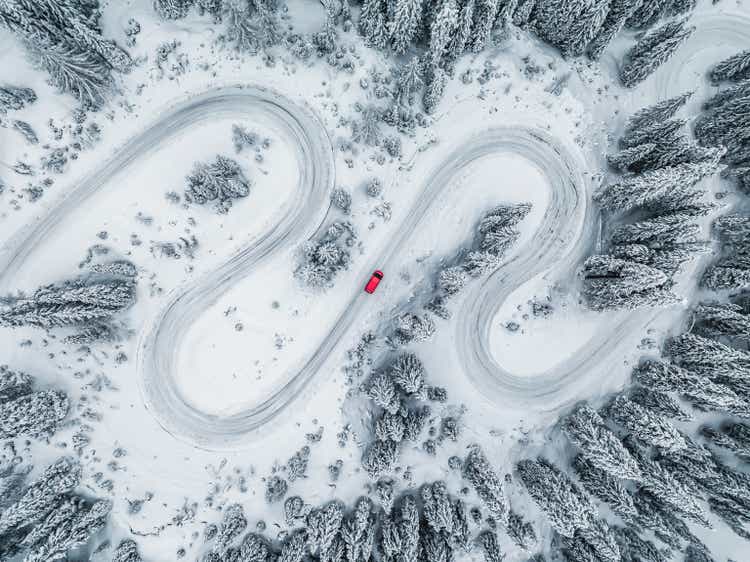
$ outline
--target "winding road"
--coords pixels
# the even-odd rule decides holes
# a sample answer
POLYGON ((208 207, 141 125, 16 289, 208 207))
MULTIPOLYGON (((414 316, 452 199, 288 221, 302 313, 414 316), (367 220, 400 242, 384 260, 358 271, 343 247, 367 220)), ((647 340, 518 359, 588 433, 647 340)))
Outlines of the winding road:
MULTIPOLYGON (((144 386, 149 408, 157 414, 161 424, 171 433, 204 448, 227 449, 246 439, 249 434, 280 415, 305 389, 366 307, 374 305, 375 301, 364 296, 359 286, 353 288, 348 300, 329 332, 300 369, 289 376, 270 396, 253 408, 229 416, 215 416, 195 409, 181 397, 174 376, 174 367, 181 339, 195 317, 231 284, 231 277, 248 275, 282 240, 275 239, 272 245, 255 244, 243 250, 239 259, 234 259, 195 283, 174 298, 155 324, 155 332, 146 339, 143 368, 144 386), (216 288, 214 280, 221 282, 216 288)), ((537 273, 540 257, 551 255, 553 249, 579 239, 577 234, 586 222, 586 191, 582 191, 583 179, 573 158, 547 134, 530 128, 491 128, 462 143, 428 178, 416 202, 385 250, 371 262, 367 270, 391 264, 440 195, 466 167, 487 156, 500 153, 515 153, 527 158, 546 176, 550 186, 550 204, 534 237, 519 253, 529 252, 529 259, 515 261, 514 278, 505 281, 517 287, 537 273)))
MULTIPOLYGON (((141 333, 138 348, 139 377, 144 404, 167 432, 199 447, 213 450, 230 448, 247 439, 248 435, 282 413, 315 377, 330 354, 373 300, 364 299, 359 287, 353 287, 347 303, 331 329, 299 371, 292 373, 259 405, 235 415, 217 416, 198 411, 180 395, 175 371, 182 341, 195 320, 235 283, 273 255, 278 249, 295 245, 314 234, 326 216, 334 176, 333 151, 325 129, 311 111, 268 89, 247 87, 231 87, 208 91, 179 103, 160 115, 158 120, 128 142, 111 158, 52 206, 47 214, 25 227, 3 246, 0 262, 0 287, 10 289, 7 282, 38 246, 75 210, 115 175, 136 164, 139 159, 201 121, 223 115, 250 117, 260 112, 275 121, 294 150, 301 171, 294 197, 285 210, 281 221, 250 242, 215 269, 174 290, 161 310, 141 333)), ((545 131, 520 126, 490 128, 456 144, 457 148, 426 178, 419 196, 394 237, 370 266, 391 264, 440 195, 469 166, 491 154, 512 153, 526 158, 546 177, 550 190, 549 204, 540 225, 529 241, 513 255, 517 256, 473 290, 478 298, 471 306, 484 302, 501 302, 505 295, 554 262, 573 252, 590 227, 588 196, 582 171, 585 166, 545 131)), ((472 321, 466 327, 473 332, 472 321)))
MULTIPOLYGON (((281 249, 294 246, 313 235, 325 219, 335 175, 332 145, 325 129, 312 111, 267 88, 238 86, 210 90, 179 103, 160 115, 159 119, 129 141, 110 159, 59 200, 43 217, 27 225, 0 248, 0 290, 14 290, 7 282, 32 253, 68 216, 115 175, 136 164, 138 160, 201 121, 224 115, 248 117, 261 114, 274 120, 296 155, 300 176, 292 199, 286 206, 281 220, 211 271, 174 290, 140 336, 138 348, 139 377, 144 404, 167 432, 199 447, 214 450, 236 447, 256 430, 281 414, 313 381, 332 352, 373 300, 364 298, 358 286, 351 289, 346 305, 316 350, 259 405, 230 416, 214 416, 198 410, 180 395, 175 372, 182 342, 193 323, 229 289, 281 249)), ((511 292, 545 271, 556 278, 571 278, 597 237, 598 222, 591 204, 587 165, 579 151, 573 152, 540 128, 517 126, 488 128, 454 144, 457 148, 427 176, 417 199, 394 237, 366 269, 392 265, 435 201, 470 165, 493 154, 514 153, 531 162, 544 176, 549 187, 549 203, 535 233, 496 271, 469 287, 455 324, 457 348, 463 370, 486 397, 499 403, 512 403, 552 409, 563 399, 565 385, 583 372, 595 372, 603 357, 616 351, 623 335, 645 328, 658 314, 652 311, 613 313, 608 326, 567 359, 543 374, 521 378, 503 368, 492 354, 489 342, 493 320, 511 292)), ((750 26, 722 14, 714 21, 708 16, 675 59, 694 56, 689 53, 727 26, 732 42, 750 39, 750 26)), ((665 71, 652 84, 663 98, 680 81, 665 71)), ((686 72, 683 65, 669 63, 674 72, 686 72)))

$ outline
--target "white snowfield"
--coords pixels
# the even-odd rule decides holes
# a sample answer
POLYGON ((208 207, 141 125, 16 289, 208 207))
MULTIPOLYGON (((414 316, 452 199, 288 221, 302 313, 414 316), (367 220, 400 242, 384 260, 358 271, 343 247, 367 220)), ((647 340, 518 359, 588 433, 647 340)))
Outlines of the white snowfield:
MULTIPOLYGON (((229 501, 242 501, 253 519, 283 523, 282 507, 264 503, 262 477, 305 443, 302 433, 326 426, 325 440, 313 447, 309 479, 292 484, 289 491, 314 503, 336 498, 350 500, 363 492, 367 477, 359 469, 363 434, 353 437, 347 449, 338 448, 335 434, 347 420, 369 427, 370 414, 342 408, 347 388, 339 371, 346 350, 364 329, 377 329, 417 293, 432 265, 466 241, 479 214, 496 203, 531 201, 535 207, 521 226, 521 236, 500 268, 480 280, 473 280, 452 304, 454 319, 439 325, 435 340, 414 347, 426 365, 429 383, 448 387, 450 403, 467 405, 464 434, 482 444, 500 474, 545 439, 548 426, 571 403, 612 392, 627 378, 641 338, 668 330, 685 310, 592 313, 574 303, 577 268, 598 245, 600 224, 591 198, 607 147, 604 135, 615 134, 629 112, 696 87, 690 112, 713 90, 704 72, 714 62, 750 45, 748 7, 703 5, 690 19, 698 28, 670 60, 632 92, 613 85, 614 68, 630 38, 620 38, 593 70, 560 60, 559 54, 525 36, 512 38, 506 50, 461 63, 480 73, 483 60, 499 65, 501 77, 486 85, 451 83, 432 126, 407 142, 401 162, 377 165, 366 147, 358 154, 339 154, 338 135, 348 138, 350 125, 337 126, 355 101, 378 102, 356 84, 364 75, 344 77, 327 68, 274 69, 246 60, 216 62, 218 53, 201 48, 207 36, 198 32, 179 35, 194 68, 209 60, 210 70, 150 84, 124 143, 105 161, 97 160, 102 148, 80 158, 88 173, 73 185, 59 185, 32 210, 44 212, 0 244, 0 293, 31 288, 70 272, 99 227, 123 231, 109 242, 125 250, 135 210, 153 211, 184 226, 183 215, 198 216, 203 254, 194 262, 195 274, 174 274, 186 263, 135 263, 168 289, 166 295, 148 296, 148 276, 139 278, 139 301, 134 310, 136 338, 121 347, 134 359, 118 366, 104 360, 93 370, 111 375, 120 393, 99 393, 104 420, 92 435, 92 449, 105 458, 115 446, 127 449, 126 470, 111 472, 119 502, 113 518, 118 526, 155 536, 141 538, 149 560, 174 559, 174 544, 187 542, 198 521, 216 519, 213 510, 229 501), (192 134, 208 123, 225 121, 211 133, 229 143, 229 126, 234 122, 269 124, 282 157, 268 156, 268 182, 219 219, 208 208, 182 212, 162 201, 165 191, 182 188, 182 181, 194 160, 213 157, 192 134), (371 177, 381 177, 394 214, 389 224, 369 216, 373 201, 358 193, 351 219, 361 231, 364 249, 327 295, 310 295, 292 281, 290 254, 331 220, 330 192, 341 185, 355 192, 371 177), (524 320, 520 332, 510 333, 503 324, 558 282, 566 284, 567 310, 557 306, 550 318, 524 320), (185 499, 198 500, 215 484, 217 501, 199 512, 195 525, 172 529, 171 542, 155 531, 185 499), (288 309, 301 309, 295 340, 275 365, 255 332, 293 321, 288 309), (105 197, 104 186, 119 183, 134 193, 118 193, 114 201, 134 200, 117 225, 110 215, 73 226, 79 216, 105 197), (193 149, 181 154, 169 183, 154 182, 149 200, 127 174, 148 178, 186 137, 193 149), (200 339, 213 330, 213 341, 234 337, 223 363, 211 360, 212 347, 200 339), (37 275, 41 258, 59 248, 61 238, 69 245, 66 260, 37 275), (125 498, 159 490, 142 514, 128 514, 125 498), (361 285, 376 267, 387 274, 376 295, 364 295, 361 285), (542 76, 523 77, 521 58, 530 55, 539 66, 558 65, 542 76), (521 176, 530 166, 537 173, 542 194, 525 192, 521 176), (328 463, 345 458, 344 477, 329 485, 328 463), (234 321, 257 313, 255 331, 233 331, 234 321), (549 93, 549 80, 572 75, 559 97, 549 93), (491 168, 503 159, 523 162, 517 169, 491 168), (248 477, 250 493, 238 491, 234 476, 248 477), (270 300, 281 300, 281 310, 271 326, 270 300), (248 289, 248 280, 270 286, 260 294, 248 289), (221 311, 236 304, 238 315, 223 319, 221 311), (342 161, 349 155, 356 161, 351 170, 342 161), (210 358, 187 366, 198 354, 210 358), (166 100, 183 100, 160 111, 166 100), (254 370, 251 358, 263 364, 254 370)), ((416 448, 405 452, 405 464, 418 480, 453 477, 446 467, 448 454, 463 455, 465 443, 447 444, 437 461, 416 448)), ((51 370, 41 346, 19 349, 20 337, 43 338, 28 329, 6 335, 7 362, 44 373, 51 370)), ((145 23, 139 45, 146 53, 185 23, 158 23, 149 31, 150 1, 136 14, 145 23)), ((77 393, 78 354, 51 360, 62 372, 54 383, 77 393)), ((725 534, 700 533, 716 552, 733 552, 725 534)), ((379 54, 365 53, 367 69, 379 54)), ((119 9, 129 18, 132 9, 124 3, 119 9)), ((109 130, 105 142, 118 135, 109 130)))

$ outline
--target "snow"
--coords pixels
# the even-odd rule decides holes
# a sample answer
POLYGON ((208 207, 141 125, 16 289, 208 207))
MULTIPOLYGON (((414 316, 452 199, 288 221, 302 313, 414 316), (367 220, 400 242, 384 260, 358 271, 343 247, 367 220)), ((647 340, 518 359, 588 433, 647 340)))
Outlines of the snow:
POLYGON ((504 301, 495 318, 490 339, 493 355, 502 366, 518 376, 531 378, 545 372, 573 356, 600 330, 607 321, 597 314, 580 309, 576 304, 559 299, 559 294, 549 288, 549 283, 541 273, 537 278, 516 290, 504 301), (549 317, 534 316, 530 302, 546 303, 549 295, 554 310, 549 317), (519 326, 517 330, 511 329, 514 323, 519 326))
MULTIPOLYGON (((212 45, 216 28, 197 16, 178 22, 158 22, 145 2, 110 3, 105 28, 117 37, 128 17, 136 17, 143 27, 134 52, 150 59, 124 81, 128 92, 145 83, 142 95, 129 95, 132 112, 116 106, 112 120, 97 118, 104 130, 102 143, 79 157, 41 200, 11 213, 7 200, 18 195, 23 183, 13 175, 5 195, 1 231, 4 241, 55 208, 79 182, 179 102, 221 85, 252 84, 272 88, 301 106, 311 106, 333 141, 337 185, 350 189, 354 200, 351 218, 322 209, 307 209, 319 219, 307 236, 332 218, 350 218, 357 226, 363 246, 353 249, 353 264, 325 294, 304 288, 292 277, 298 245, 284 247, 246 275, 241 275, 189 325, 175 345, 175 384, 181 400, 208 418, 227 419, 253 410, 280 392, 325 342, 332 341, 315 374, 271 422, 225 445, 207 444, 165 430, 163 417, 146 406, 139 367, 145 335, 172 297, 263 236, 289 211, 301 173, 292 143, 274 118, 252 108, 206 116, 188 129, 170 136, 111 178, 49 233, 17 270, 2 275, 2 291, 26 290, 75 275, 89 245, 105 244, 140 267, 139 302, 127 317, 135 336, 114 348, 75 351, 33 329, 2 330, 3 361, 73 395, 91 395, 104 421, 97 424, 85 459, 85 486, 92 494, 105 495, 92 476, 102 470, 114 483, 113 535, 126 535, 128 528, 143 534, 138 543, 146 559, 171 559, 180 545, 195 559, 202 541, 192 538, 204 521, 217 521, 217 507, 242 500, 253 527, 258 520, 283 525, 282 506, 265 504, 263 478, 304 444, 304 434, 325 427, 321 442, 313 445, 308 479, 292 483, 289 495, 300 494, 309 502, 356 498, 369 482, 358 466, 370 416, 350 397, 341 368, 347 351, 364 331, 379 328, 430 285, 437 267, 470 241, 478 216, 495 205, 530 201, 533 208, 507 261, 524 258, 554 197, 546 172, 523 150, 490 151, 447 175, 451 181, 423 206, 419 199, 428 181, 455 152, 496 129, 517 130, 520 125, 547 134, 568 151, 589 193, 602 162, 607 136, 634 109, 692 87, 707 65, 747 44, 746 6, 712 7, 704 2, 693 18, 699 29, 667 64, 631 93, 613 85, 613 55, 607 53, 601 73, 569 64, 521 32, 502 49, 461 63, 455 76, 470 68, 479 74, 486 60, 501 68, 501 77, 484 85, 452 79, 433 126, 405 143, 403 159, 378 164, 366 148, 356 154, 338 150, 338 140, 348 138, 350 128, 339 121, 354 116, 353 103, 378 101, 358 84, 370 64, 382 65, 382 55, 359 48, 366 63, 355 76, 336 74, 325 63, 265 65, 259 58, 238 59, 212 45), (250 194, 222 216, 211 208, 169 203, 167 191, 181 192, 194 162, 212 159, 217 153, 237 158, 254 184, 250 194), (187 73, 157 80, 152 60, 158 43, 177 36, 192 68, 187 73), (173 241, 194 234, 200 242, 195 259, 157 257, 149 252, 150 241, 173 241), (252 149, 235 155, 231 125, 241 124, 272 141, 259 163, 252 149), (520 59, 531 52, 541 68, 553 61, 556 69, 525 79, 520 59), (362 295, 362 286, 374 268, 385 268, 386 278, 373 296, 362 295), (181 526, 170 521, 182 504, 198 503, 195 519, 181 526), (374 176, 383 180, 384 194, 377 201, 364 196, 364 184, 374 176), (84 388, 98 375, 107 375, 117 389, 93 393, 84 388), (336 434, 349 421, 358 432, 346 448, 338 448, 336 434), (130 515, 127 502, 148 492, 156 494, 140 513, 130 515), (117 446, 125 449, 124 470, 110 471, 105 466, 117 446), (345 460, 342 477, 330 486, 327 466, 338 458, 345 460), (370 213, 374 205, 389 200, 394 214, 388 222, 370 213), (552 82, 570 72, 573 77, 559 96, 549 92, 552 82), (240 491, 239 476, 247 477, 248 492, 240 491), (118 351, 128 356, 125 363, 112 361, 118 351), (130 234, 137 234, 143 245, 133 247, 130 234), (139 213, 154 220, 149 225, 137 219, 139 213)), ((516 378, 546 386, 545 375, 577 358, 589 359, 553 398, 529 401, 489 390, 475 373, 467 373, 458 349, 459 322, 440 322, 436 338, 415 348, 427 367, 430 383, 449 388, 449 405, 437 406, 435 414, 461 412, 465 437, 440 449, 437 458, 428 458, 417 445, 403 456, 417 482, 444 477, 455 487, 461 481, 447 470, 447 456, 464 453, 466 442, 481 442, 500 475, 511 471, 513 461, 546 444, 548 426, 578 399, 597 400, 624 385, 634 361, 649 347, 638 348, 644 336, 659 340, 680 321, 684 307, 654 315, 606 317, 581 309, 575 294, 576 242, 592 233, 584 229, 586 202, 583 196, 563 239, 552 245, 553 264, 512 286, 490 320, 486 338, 492 361, 516 378), (548 302, 555 308, 549 318, 534 317, 528 301, 548 302), (600 338, 610 333, 618 340, 610 346, 600 338), (520 324, 517 332, 506 328, 510 321, 520 324)), ((74 104, 44 85, 44 75, 21 64, 18 46, 0 33, 0 66, 15 65, 14 82, 35 87, 41 101, 17 114, 42 132, 49 116, 64 116, 74 104)), ((295 0, 288 11, 302 31, 318 29, 323 20, 323 9, 295 0)), ((700 534, 718 555, 737 556, 741 546, 723 526, 714 535, 700 534)), ((0 161, 9 165, 28 150, 8 128, 0 131, 0 161)), ((466 303, 460 296, 451 306, 458 320, 466 303)), ((39 464, 54 454, 40 447, 34 453, 39 464)), ((695 105, 711 87, 702 83, 695 105)), ((532 506, 531 520, 543 521, 532 506)))

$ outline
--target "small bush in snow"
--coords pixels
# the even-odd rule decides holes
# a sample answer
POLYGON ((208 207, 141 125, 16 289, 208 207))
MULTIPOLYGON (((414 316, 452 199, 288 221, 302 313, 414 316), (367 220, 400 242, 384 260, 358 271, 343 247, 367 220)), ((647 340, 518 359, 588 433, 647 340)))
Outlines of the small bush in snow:
POLYGON ((267 480, 266 485, 265 498, 268 503, 274 503, 279 501, 286 495, 288 488, 288 484, 286 480, 277 475, 273 475, 267 480))
POLYGON ((383 190, 382 182, 378 178, 374 178, 366 184, 365 190, 367 195, 374 198, 378 197, 382 194, 383 190))
POLYGON ((250 181, 245 175, 237 161, 220 155, 211 163, 196 163, 192 172, 187 178, 187 186, 185 192, 185 197, 188 202, 194 202, 202 206, 210 201, 217 201, 217 209, 221 212, 226 212, 234 199, 246 197, 249 193, 252 185, 250 181))
POLYGON ((331 197, 332 204, 337 208, 341 210, 346 214, 350 214, 351 210, 352 198, 350 193, 346 190, 342 188, 338 188, 333 190, 331 197))
POLYGON ((322 289, 331 287, 338 272, 349 268, 351 257, 348 248, 353 245, 356 240, 356 232, 352 224, 348 222, 333 222, 319 239, 308 241, 303 247, 299 257, 299 262, 294 272, 295 276, 306 285, 313 288, 322 289))
POLYGON ((399 453, 399 445, 395 442, 390 440, 386 441, 377 440, 366 449, 362 459, 362 466, 372 479, 376 479, 392 471, 398 461, 399 453))

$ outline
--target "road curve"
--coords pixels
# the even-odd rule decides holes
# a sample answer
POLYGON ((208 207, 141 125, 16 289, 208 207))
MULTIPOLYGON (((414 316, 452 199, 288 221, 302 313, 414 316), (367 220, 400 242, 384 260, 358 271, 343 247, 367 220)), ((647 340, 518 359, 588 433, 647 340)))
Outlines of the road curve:
MULTIPOLYGON (((353 287, 347 304, 316 350, 259 405, 233 415, 215 416, 195 409, 180 393, 176 378, 177 359, 186 333, 198 318, 239 279, 247 275, 282 247, 298 244, 317 230, 327 211, 334 170, 332 151, 325 129, 310 112, 273 91, 260 88, 233 87, 210 90, 172 107, 147 129, 126 143, 112 159, 88 176, 44 216, 16 235, 3 249, 0 285, 6 288, 7 280, 41 242, 73 211, 112 177, 199 121, 224 114, 251 116, 261 112, 277 121, 296 153, 301 174, 295 194, 280 222, 249 243, 215 269, 174 290, 140 336, 138 348, 139 379, 145 406, 167 432, 198 447, 214 450, 233 448, 252 440, 251 434, 284 412, 291 402, 300 396, 363 311, 376 302, 363 297, 359 287, 353 287)), ((591 208, 584 162, 546 132, 530 126, 491 127, 466 139, 425 179, 421 192, 394 238, 367 268, 392 265, 433 204, 469 166, 490 155, 512 153, 527 159, 545 176, 550 190, 549 203, 536 231, 497 272, 473 285, 459 317, 459 351, 467 374, 479 385, 507 393, 514 380, 488 356, 486 343, 493 314, 512 291, 542 271, 558 264, 572 272, 594 238, 595 224, 591 208)))
POLYGON ((712 87, 707 75, 710 68, 724 58, 746 49, 750 46, 750 16, 741 12, 728 10, 721 12, 698 12, 691 17, 688 24, 697 28, 685 42, 664 65, 655 72, 653 78, 644 83, 644 90, 654 102, 678 95, 690 90, 699 90, 695 104, 699 101, 703 93, 710 92, 712 87))
MULTIPOLYGON (((455 328, 458 353, 463 370, 485 397, 497 404, 553 412, 576 398, 569 388, 574 382, 584 384, 599 377, 607 357, 623 357, 632 344, 625 336, 636 332, 640 333, 668 311, 649 309, 608 313, 606 329, 598 330, 593 337, 567 359, 540 373, 527 376, 518 376, 504 368, 492 354, 490 340, 492 325, 500 308, 509 295, 526 280, 547 270, 552 279, 571 279, 584 259, 592 253, 597 221, 591 206, 587 204, 587 217, 581 234, 566 246, 562 244, 554 251, 532 255, 520 248, 515 258, 505 263, 488 277, 469 289, 463 306, 459 312, 455 328)), ((712 90, 707 78, 708 68, 723 58, 750 46, 750 18, 739 12, 707 12, 694 15, 690 23, 696 25, 696 30, 664 67, 660 68, 651 79, 638 88, 639 100, 645 95, 652 103, 697 88, 701 91, 690 102, 698 106, 712 90)), ((543 235, 541 228, 537 236, 543 235)))
MULTIPOLYGON (((511 257, 489 275, 469 286, 454 326, 458 356, 464 373, 481 392, 484 397, 495 403, 525 407, 546 408, 540 397, 550 398, 568 377, 568 369, 561 365, 546 373, 529 376, 518 376, 499 365, 491 350, 490 338, 494 320, 503 304, 514 291, 543 272, 553 279, 574 279, 585 257, 594 251, 599 229, 598 212, 592 206, 590 180, 585 175, 586 163, 547 137, 520 153, 534 162, 544 175, 549 186, 550 202, 540 224, 529 241, 513 249, 511 257)), ((599 350, 580 349, 572 359, 599 358, 599 350)), ((602 343, 609 341, 611 333, 607 332, 602 343)))
POLYGON ((270 89, 252 86, 228 86, 202 92, 168 108, 146 129, 126 142, 109 160, 78 183, 75 188, 64 194, 41 216, 23 227, 0 247, 0 289, 8 293, 14 289, 9 282, 34 251, 63 224, 73 211, 83 204, 113 177, 134 165, 142 158, 185 132, 198 123, 219 117, 253 118, 261 115, 274 121, 295 151, 300 169, 299 185, 281 221, 252 242, 251 246, 242 249, 216 269, 172 293, 168 304, 141 335, 138 350, 138 360, 141 388, 145 405, 167 431, 177 434, 185 433, 180 426, 180 408, 170 383, 174 378, 174 355, 182 336, 194 319, 234 283, 236 277, 264 259, 281 245, 295 244, 311 235, 320 226, 329 207, 329 198, 334 179, 334 166, 332 146, 325 129, 311 110, 270 89))
MULTIPOLYGON (((149 338, 153 343, 146 347, 144 373, 154 373, 148 384, 149 407, 160 411, 159 417, 163 426, 174 435, 206 449, 217 450, 234 448, 249 440, 252 433, 281 414, 305 389, 322 369, 324 363, 366 307, 372 306, 375 301, 363 297, 359 286, 353 288, 347 303, 320 345, 296 372, 292 373, 263 402, 252 408, 227 416, 214 416, 198 410, 182 399, 174 379, 174 364, 180 340, 195 318, 211 300, 206 298, 205 291, 215 292, 211 287, 213 280, 229 284, 232 276, 248 274, 269 253, 258 245, 243 250, 242 260, 233 260, 219 272, 214 272, 176 297, 155 323, 156 331, 149 338)), ((550 204, 545 214, 542 225, 525 249, 535 257, 546 255, 558 245, 560 238, 573 239, 586 221, 586 194, 581 189, 583 179, 573 158, 544 131, 523 127, 489 129, 464 142, 428 177, 418 198, 395 236, 381 254, 371 261, 369 268, 391 264, 438 197, 466 167, 487 156, 500 153, 516 153, 528 159, 548 178, 551 190, 550 204)), ((529 277, 529 271, 519 272, 518 281, 522 282, 529 277)), ((526 261, 518 261, 519 265, 528 266, 526 261)))
POLYGON ((55 228, 60 227, 68 216, 109 181, 115 175, 127 169, 152 151, 181 135, 190 127, 199 122, 222 116, 250 117, 255 114, 262 113, 275 117, 291 131, 304 136, 308 145, 312 145, 323 168, 321 182, 332 183, 332 150, 324 128, 310 112, 277 92, 265 88, 245 86, 230 86, 209 90, 188 98, 164 111, 154 123, 120 147, 114 156, 93 172, 82 179, 74 189, 64 194, 39 217, 23 227, 0 247, 0 288, 7 291, 15 288, 9 286, 8 281, 55 228))
POLYGON ((313 235, 323 222, 330 205, 330 195, 335 177, 333 150, 325 129, 312 112, 271 91, 258 88, 237 89, 208 92, 198 104, 194 102, 187 109, 194 113, 198 108, 214 115, 226 105, 248 107, 262 111, 274 118, 295 153, 300 174, 294 194, 280 221, 244 246, 217 267, 171 292, 166 303, 142 333, 138 348, 138 361, 142 393, 145 405, 167 432, 203 448, 221 448, 232 443, 242 432, 233 416, 224 417, 211 415, 196 410, 180 393, 176 379, 178 358, 187 333, 196 320, 239 280, 263 263, 281 249, 296 246, 313 235))

